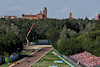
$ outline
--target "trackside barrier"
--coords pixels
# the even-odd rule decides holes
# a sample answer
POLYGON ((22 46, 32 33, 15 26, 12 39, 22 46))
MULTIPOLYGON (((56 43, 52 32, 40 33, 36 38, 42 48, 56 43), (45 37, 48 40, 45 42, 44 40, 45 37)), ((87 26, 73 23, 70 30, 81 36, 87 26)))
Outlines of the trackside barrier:
POLYGON ((43 48, 44 47, 41 47, 37 49, 36 52, 43 48))
POLYGON ((54 52, 58 53, 58 55, 62 57, 62 58, 66 60, 74 66, 77 67, 87 67, 87 66, 80 64, 82 63, 78 64, 77 63, 77 62, 68 56, 66 56, 60 53, 55 49, 54 48, 54 52))
POLYGON ((51 43, 45 43, 43 44, 31 44, 34 45, 51 45, 51 43))
MULTIPOLYGON (((62 56, 56 55, 70 66, 73 67, 74 67, 74 66, 61 57, 62 56)), ((53 51, 52 53, 55 55, 57 54, 53 51)))
POLYGON ((57 54, 53 51, 51 52, 55 55, 57 54))
POLYGON ((15 65, 15 63, 14 63, 9 66, 7 67, 11 67, 15 65))
POLYGON ((56 65, 50 65, 52 66, 48 66, 51 67, 59 67, 56 65))

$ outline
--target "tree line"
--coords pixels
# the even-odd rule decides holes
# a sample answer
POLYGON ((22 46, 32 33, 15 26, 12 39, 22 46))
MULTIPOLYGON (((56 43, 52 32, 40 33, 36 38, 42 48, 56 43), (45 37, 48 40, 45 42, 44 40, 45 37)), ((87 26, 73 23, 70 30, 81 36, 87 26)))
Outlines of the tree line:
POLYGON ((0 54, 4 55, 6 51, 6 53, 10 54, 9 55, 14 52, 20 52, 23 48, 23 43, 26 43, 26 39, 25 39, 28 32, 32 24, 35 23, 35 25, 34 25, 32 30, 29 35, 28 38, 30 42, 33 41, 33 36, 36 43, 37 39, 50 39, 51 42, 54 48, 56 49, 61 53, 66 55, 70 55, 81 52, 86 51, 88 51, 95 55, 100 56, 100 52, 99 54, 100 48, 99 49, 100 41, 99 43, 100 39, 100 21, 95 20, 91 20, 85 19, 86 20, 79 19, 75 20, 61 19, 63 20, 57 19, 40 19, 36 20, 36 19, 31 20, 25 19, 11 19, 9 18, 8 20, 2 19, 0 19, 0 54))

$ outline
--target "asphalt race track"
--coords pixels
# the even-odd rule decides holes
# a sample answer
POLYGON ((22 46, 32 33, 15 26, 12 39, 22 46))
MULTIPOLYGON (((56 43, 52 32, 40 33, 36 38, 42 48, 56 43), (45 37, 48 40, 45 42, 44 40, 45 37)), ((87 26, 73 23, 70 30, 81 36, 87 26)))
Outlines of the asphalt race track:
POLYGON ((52 49, 52 47, 45 47, 41 49, 37 52, 36 52, 30 56, 25 58, 25 59, 20 62, 18 62, 20 63, 13 66, 14 67, 28 67, 34 63, 41 57, 47 53, 48 51, 52 49), (31 62, 26 62, 26 61, 30 61, 31 62))

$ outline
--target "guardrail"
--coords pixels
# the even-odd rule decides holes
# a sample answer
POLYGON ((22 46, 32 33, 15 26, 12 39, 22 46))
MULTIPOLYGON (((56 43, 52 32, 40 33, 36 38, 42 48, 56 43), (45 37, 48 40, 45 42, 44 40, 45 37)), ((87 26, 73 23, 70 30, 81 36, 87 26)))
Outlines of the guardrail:
POLYGON ((9 66, 7 67, 11 67, 15 65, 15 63, 14 63, 9 66))
MULTIPOLYGON (((70 66, 73 67, 74 67, 74 66, 64 59, 59 55, 57 55, 57 56, 70 66)), ((55 55, 57 54, 55 52, 51 52, 55 55)))
POLYGON ((66 60, 70 63, 76 67, 88 67, 82 64, 77 64, 77 62, 76 62, 69 57, 64 55, 60 53, 55 49, 54 50, 57 54, 58 52, 58 56, 59 55, 64 59, 66 60))

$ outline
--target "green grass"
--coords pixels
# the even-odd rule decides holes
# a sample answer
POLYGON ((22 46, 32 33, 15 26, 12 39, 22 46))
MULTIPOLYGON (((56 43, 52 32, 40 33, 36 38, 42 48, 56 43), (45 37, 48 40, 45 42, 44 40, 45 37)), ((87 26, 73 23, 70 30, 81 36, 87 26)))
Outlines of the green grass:
POLYGON ((20 52, 20 55, 29 55, 33 52, 20 52))
MULTIPOLYGON (((1 64, 0 67, 8 67, 9 66, 8 63, 3 63, 5 64, 1 64)), ((10 65, 17 62, 21 60, 22 59, 15 61, 14 61, 10 63, 10 65)))
POLYGON ((0 66, 1 67, 6 67, 10 66, 6 63, 1 65, 0 66))
MULTIPOLYGON (((3 63, 5 64, 1 64, 0 67, 8 67, 9 66, 8 63, 3 63)), ((16 62, 18 61, 13 61, 15 62, 10 63, 10 65, 16 62)))
POLYGON ((55 55, 51 52, 55 50, 53 48, 51 51, 46 54, 47 55, 55 55))
POLYGON ((69 66, 64 62, 62 63, 54 63, 54 61, 61 60, 60 58, 52 53, 53 50, 54 52, 54 49, 52 50, 43 57, 38 61, 34 64, 33 63, 32 67, 49 67, 51 65, 57 65, 59 67, 71 67, 69 66), (39 64, 36 64, 37 63, 39 64))

